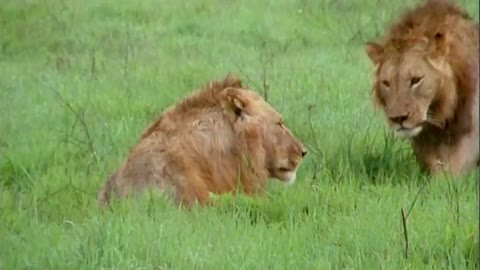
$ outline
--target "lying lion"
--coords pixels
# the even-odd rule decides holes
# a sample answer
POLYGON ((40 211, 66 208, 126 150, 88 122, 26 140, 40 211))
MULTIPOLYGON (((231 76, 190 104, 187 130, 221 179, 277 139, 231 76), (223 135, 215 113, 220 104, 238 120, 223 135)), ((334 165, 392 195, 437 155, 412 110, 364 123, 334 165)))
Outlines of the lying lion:
POLYGON ((140 142, 135 146, 120 169, 113 173, 99 193, 99 204, 108 204, 113 193, 123 198, 133 190, 141 191, 149 187, 157 187, 171 195, 177 204, 190 207, 197 203, 203 206, 209 202, 209 193, 220 194, 235 191, 242 191, 248 194, 254 194, 264 187, 268 178, 276 178, 287 183, 294 183, 296 176, 296 171, 307 151, 303 145, 285 125, 281 114, 276 111, 254 91, 243 88, 240 79, 228 75, 224 80, 211 82, 203 89, 186 98, 178 104, 169 108, 142 134, 140 142))
POLYGON ((443 0, 429 0, 414 9, 408 11, 394 24, 390 27, 383 45, 372 42, 367 43, 366 52, 376 68, 373 90, 373 98, 377 106, 382 109, 388 120, 389 127, 399 136, 409 138, 418 161, 423 169, 432 174, 442 171, 458 174, 470 172, 476 167, 479 159, 479 74, 479 26, 467 13, 454 4, 443 0))

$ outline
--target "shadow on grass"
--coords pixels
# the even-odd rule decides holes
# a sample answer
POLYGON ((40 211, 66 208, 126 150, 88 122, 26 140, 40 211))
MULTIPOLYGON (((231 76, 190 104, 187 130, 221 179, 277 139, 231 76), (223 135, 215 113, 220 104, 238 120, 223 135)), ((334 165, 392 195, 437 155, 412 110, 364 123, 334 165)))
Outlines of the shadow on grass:
POLYGON ((385 130, 381 136, 376 135, 372 136, 368 131, 361 135, 363 137, 356 137, 355 132, 346 132, 345 139, 343 139, 346 143, 339 146, 333 154, 323 155, 319 149, 313 151, 310 161, 315 171, 323 170, 325 174, 335 182, 342 182, 353 178, 358 185, 371 184, 375 185, 390 184, 402 184, 415 182, 422 183, 430 177, 421 171, 408 142, 396 138, 385 130))

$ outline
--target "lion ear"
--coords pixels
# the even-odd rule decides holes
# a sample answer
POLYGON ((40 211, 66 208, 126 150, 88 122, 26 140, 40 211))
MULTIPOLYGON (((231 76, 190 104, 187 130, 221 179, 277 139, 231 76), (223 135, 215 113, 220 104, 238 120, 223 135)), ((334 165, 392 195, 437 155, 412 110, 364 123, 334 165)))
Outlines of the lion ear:
POLYGON ((371 61, 375 64, 377 64, 383 59, 384 55, 384 49, 380 44, 372 42, 367 42, 365 46, 365 50, 367 54, 371 61))
POLYGON ((220 93, 222 105, 227 112, 227 113, 232 114, 237 118, 241 116, 244 112, 245 114, 245 109, 248 103, 248 101, 244 94, 243 94, 241 89, 237 88, 230 87, 226 88, 220 93))

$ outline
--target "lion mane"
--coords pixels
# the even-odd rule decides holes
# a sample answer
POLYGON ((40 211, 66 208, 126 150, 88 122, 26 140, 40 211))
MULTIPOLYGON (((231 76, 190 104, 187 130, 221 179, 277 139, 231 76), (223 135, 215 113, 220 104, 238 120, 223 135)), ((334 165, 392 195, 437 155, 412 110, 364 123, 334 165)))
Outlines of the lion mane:
POLYGON ((173 105, 166 109, 164 113, 145 130, 141 135, 141 139, 143 139, 155 132, 169 133, 175 130, 178 123, 182 121, 182 117, 198 109, 209 108, 217 106, 219 104, 218 93, 223 90, 229 87, 238 88, 243 88, 242 82, 238 77, 228 74, 224 80, 214 80, 207 83, 201 91, 199 91, 176 105, 173 105))

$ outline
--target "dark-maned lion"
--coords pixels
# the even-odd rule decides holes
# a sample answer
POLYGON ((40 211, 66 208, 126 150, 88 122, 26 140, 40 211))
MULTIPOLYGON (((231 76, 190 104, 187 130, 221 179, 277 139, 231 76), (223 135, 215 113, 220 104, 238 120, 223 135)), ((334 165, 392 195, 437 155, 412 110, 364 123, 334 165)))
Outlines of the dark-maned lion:
POLYGON ((243 87, 240 79, 229 75, 224 80, 211 82, 202 89, 169 108, 143 132, 140 142, 133 148, 121 168, 111 175, 100 192, 98 200, 100 204, 108 203, 113 193, 121 197, 128 195, 132 190, 141 191, 148 187, 155 187, 171 193, 177 204, 190 207, 197 203, 204 205, 209 202, 209 193, 219 194, 235 191, 242 191, 248 194, 254 194, 263 188, 268 178, 276 178, 287 183, 294 183, 296 176, 296 171, 307 151, 303 145, 285 125, 282 115, 275 110, 257 93, 243 87))
POLYGON ((395 23, 390 27, 382 44, 370 42, 366 46, 366 52, 375 66, 375 78, 373 86, 373 99, 376 104, 385 114, 390 128, 399 136, 409 138, 417 158, 422 168, 433 174, 444 171, 456 174, 471 172, 475 167, 479 159, 479 110, 478 106, 479 90, 478 74, 479 70, 479 25, 463 10, 451 2, 440 0, 429 0, 408 11, 395 23))

